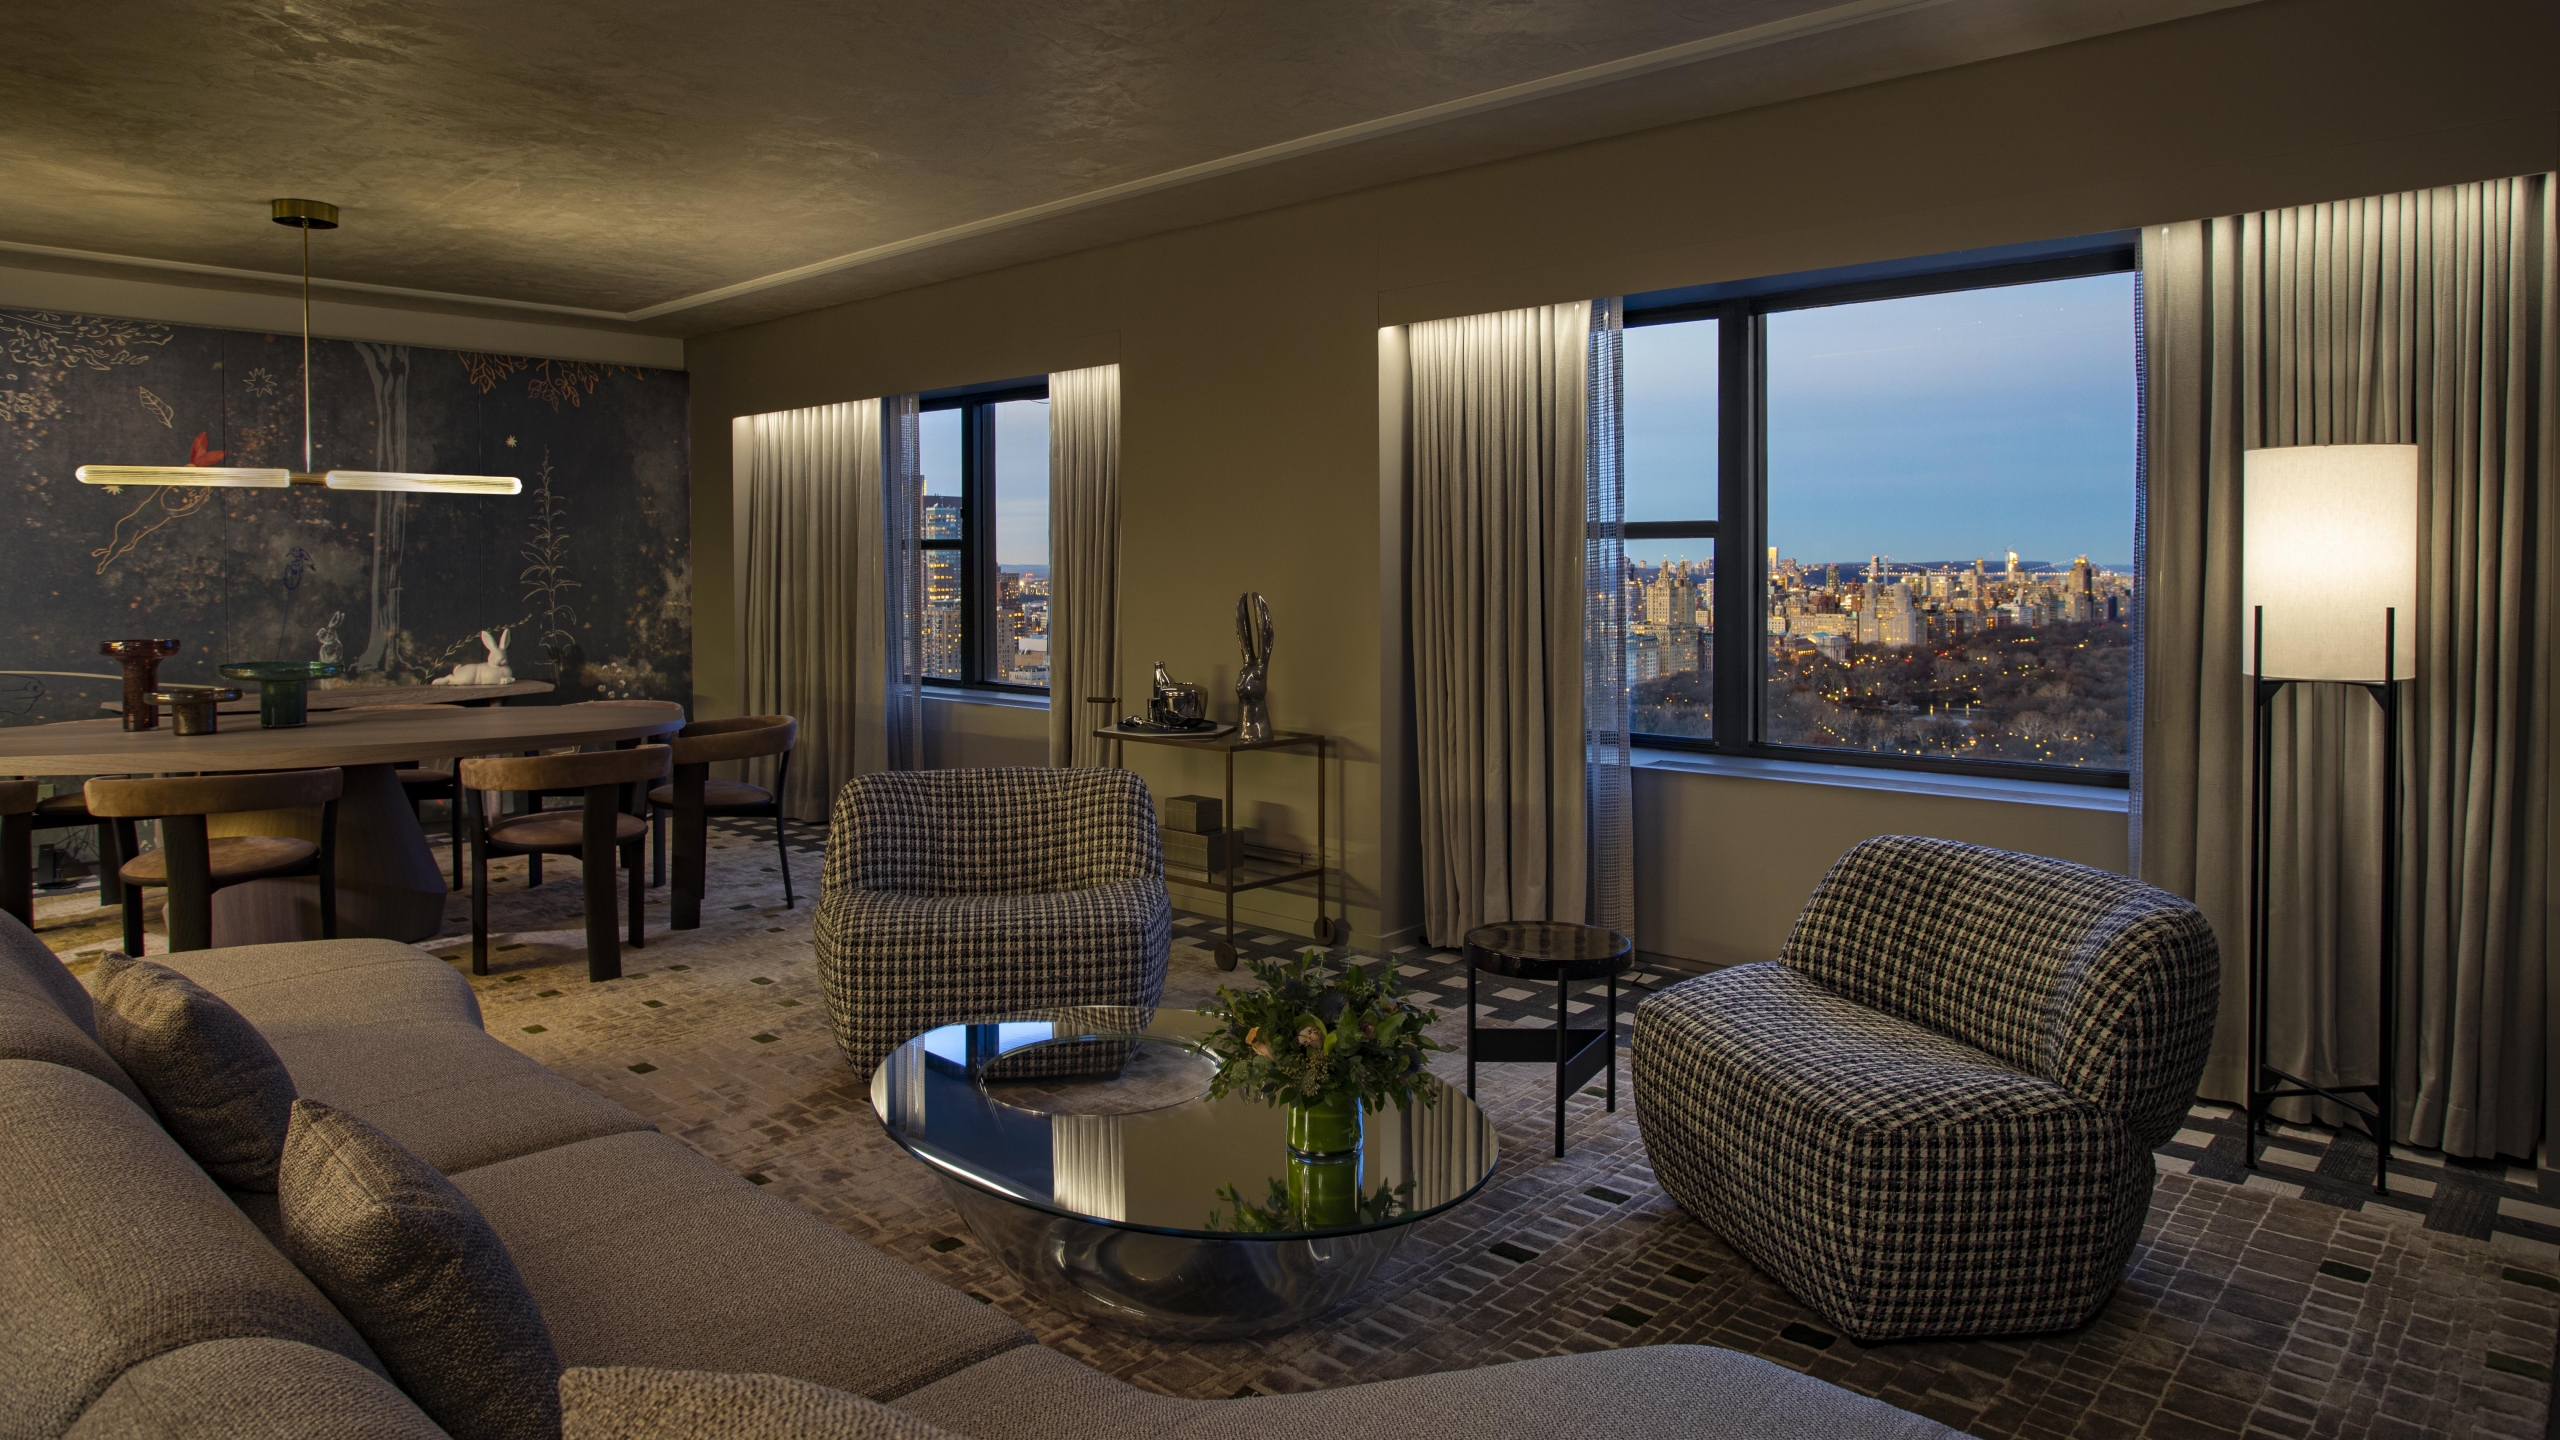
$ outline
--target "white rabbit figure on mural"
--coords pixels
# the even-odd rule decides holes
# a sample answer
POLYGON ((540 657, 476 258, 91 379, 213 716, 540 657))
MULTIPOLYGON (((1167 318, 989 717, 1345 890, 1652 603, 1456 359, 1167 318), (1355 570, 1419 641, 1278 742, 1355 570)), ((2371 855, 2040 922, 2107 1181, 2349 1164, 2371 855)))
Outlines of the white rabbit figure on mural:
POLYGON ((488 653, 486 661, 457 664, 449 675, 432 680, 430 684, 456 686, 493 686, 513 684, 514 676, 508 664, 507 648, 512 629, 502 629, 494 639, 486 629, 479 633, 488 653))

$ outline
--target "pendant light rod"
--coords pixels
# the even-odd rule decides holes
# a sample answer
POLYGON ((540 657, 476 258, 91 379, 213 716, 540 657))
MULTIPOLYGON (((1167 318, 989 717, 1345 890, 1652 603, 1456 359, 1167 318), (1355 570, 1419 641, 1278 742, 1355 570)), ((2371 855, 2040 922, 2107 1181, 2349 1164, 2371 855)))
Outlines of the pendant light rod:
POLYGON ((311 367, 310 231, 338 228, 339 210, 330 203, 307 199, 281 198, 271 201, 271 220, 302 230, 301 289, 301 376, 304 440, 303 470, 185 466, 80 466, 75 474, 80 483, 105 486, 145 485, 187 487, 282 488, 293 486, 322 486, 330 489, 516 495, 523 491, 520 477, 393 471, 333 470, 324 474, 316 472, 311 367))

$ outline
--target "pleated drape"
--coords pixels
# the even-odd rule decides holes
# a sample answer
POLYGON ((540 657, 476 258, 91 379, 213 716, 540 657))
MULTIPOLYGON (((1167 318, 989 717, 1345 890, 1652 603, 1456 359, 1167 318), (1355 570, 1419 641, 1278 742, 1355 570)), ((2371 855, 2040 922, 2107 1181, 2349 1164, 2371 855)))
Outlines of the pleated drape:
MULTIPOLYGON (((788 814, 802 821, 825 822, 838 788, 857 775, 886 765, 884 613, 879 597, 882 496, 877 401, 860 401, 736 418, 733 422, 734 473, 740 508, 736 561, 743 710, 749 714, 790 714, 799 720, 799 737, 783 801, 788 814)), ((751 764, 750 779, 770 785, 772 761, 751 764)))
POLYGON ((1583 920, 1588 892, 1584 660, 1590 305, 1583 302, 1416 324, 1410 334, 1413 440, 1412 600, 1420 835, 1427 935, 1436 943, 1454 944, 1474 925, 1509 919, 1583 920))
POLYGON ((2534 176, 2150 228, 2143 237, 2147 496, 2138 867, 2144 877, 2196 899, 2224 942, 2226 1002, 2205 1091, 2234 1099, 2245 1089, 2245 956, 2249 699, 2240 597, 2240 456, 2253 447, 2346 443, 2415 443, 2422 454, 2419 665, 2404 712, 2403 791, 2395 818, 2379 792, 2379 709, 2359 689, 2295 685, 2278 705, 2273 773, 2269 1060, 2310 1078, 2358 1084, 2373 1079, 2379 954, 2378 848, 2385 823, 2399 824, 2404 845, 2396 1126, 2403 1139, 2469 1156, 2530 1155, 2543 1134, 2551 893, 2549 747, 2555 421, 2560 419, 2552 177, 2534 176))
POLYGON ((1118 695, 1117 647, 1119 555, 1118 469, 1120 426, 1119 368, 1111 365, 1050 375, 1050 516, 1049 755, 1052 766, 1103 766, 1107 744, 1093 735, 1094 726, 1109 719, 1090 699, 1118 695))

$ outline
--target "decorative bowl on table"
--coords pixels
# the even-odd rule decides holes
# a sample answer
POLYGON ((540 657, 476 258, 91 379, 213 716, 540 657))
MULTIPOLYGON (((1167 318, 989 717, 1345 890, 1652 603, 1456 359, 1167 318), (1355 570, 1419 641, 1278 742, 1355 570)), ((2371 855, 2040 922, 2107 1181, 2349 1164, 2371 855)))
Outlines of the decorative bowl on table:
POLYGON ((225 663, 218 670, 224 678, 258 683, 260 690, 260 728, 293 728, 307 723, 306 692, 312 681, 339 675, 344 667, 336 662, 256 661, 225 663))
POLYGON ((175 733, 181 737, 218 733, 218 706, 221 702, 238 699, 242 693, 236 688, 198 685, 168 685, 152 690, 144 697, 155 705, 167 705, 171 710, 175 733))

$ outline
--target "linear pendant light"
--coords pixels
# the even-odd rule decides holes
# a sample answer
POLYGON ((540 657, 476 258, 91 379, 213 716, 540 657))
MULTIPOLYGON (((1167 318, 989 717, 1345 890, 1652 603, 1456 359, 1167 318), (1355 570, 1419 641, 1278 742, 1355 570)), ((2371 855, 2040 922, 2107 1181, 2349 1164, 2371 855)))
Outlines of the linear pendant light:
POLYGON ((119 487, 133 485, 232 488, 284 488, 303 484, 350 491, 398 491, 498 495, 521 494, 520 477, 406 472, 339 470, 314 473, 310 371, 310 231, 337 228, 339 211, 335 205, 308 199, 277 199, 271 202, 272 220, 302 230, 302 382, 304 421, 303 469, 87 465, 77 468, 76 477, 83 484, 119 487))

